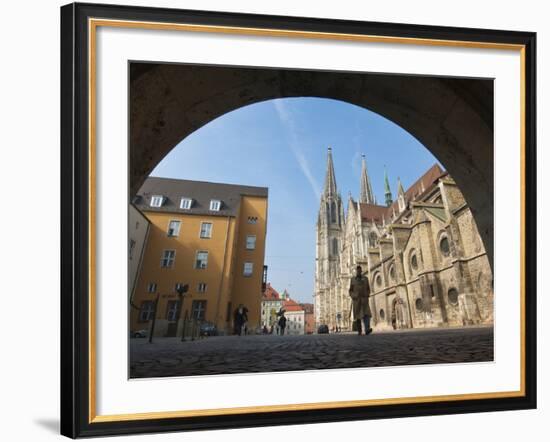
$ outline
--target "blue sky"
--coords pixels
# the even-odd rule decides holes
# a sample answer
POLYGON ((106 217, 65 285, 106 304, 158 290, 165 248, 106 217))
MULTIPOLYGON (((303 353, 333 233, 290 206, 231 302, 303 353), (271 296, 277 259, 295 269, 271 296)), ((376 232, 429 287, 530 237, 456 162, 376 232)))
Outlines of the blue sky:
POLYGON ((384 166, 386 166, 392 191, 395 197, 398 176, 406 189, 437 160, 426 148, 407 132, 387 119, 365 109, 335 100, 316 98, 285 98, 253 104, 221 116, 193 133, 177 145, 151 173, 155 176, 269 187, 268 229, 265 261, 268 266, 268 279, 278 291, 288 290, 292 298, 302 302, 312 302, 314 286, 315 248, 316 236, 315 227, 326 168, 327 146, 332 148, 338 190, 346 204, 349 192, 358 199, 362 153, 366 155, 369 174, 375 195, 379 204, 384 201, 384 166))

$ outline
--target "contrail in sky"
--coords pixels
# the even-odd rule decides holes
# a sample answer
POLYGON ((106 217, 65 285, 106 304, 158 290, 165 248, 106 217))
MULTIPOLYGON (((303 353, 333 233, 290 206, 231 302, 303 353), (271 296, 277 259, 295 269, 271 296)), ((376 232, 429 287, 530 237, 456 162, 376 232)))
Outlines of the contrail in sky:
POLYGON ((316 199, 319 199, 321 194, 320 187, 311 171, 309 164, 303 152, 300 147, 296 126, 290 111, 286 106, 282 100, 274 100, 274 105, 281 122, 286 128, 290 136, 290 147, 299 165, 302 172, 308 181, 314 194, 316 199))

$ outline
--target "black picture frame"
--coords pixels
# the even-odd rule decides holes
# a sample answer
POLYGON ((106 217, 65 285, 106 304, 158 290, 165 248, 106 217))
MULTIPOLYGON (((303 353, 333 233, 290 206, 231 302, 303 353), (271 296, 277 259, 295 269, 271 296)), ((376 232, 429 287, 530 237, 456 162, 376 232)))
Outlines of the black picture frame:
POLYGON ((156 8, 74 3, 61 7, 61 434, 72 438, 124 434, 230 428, 433 415, 536 408, 536 129, 536 33, 524 32, 337 20, 156 8), (525 310, 524 347, 524 396, 503 397, 347 407, 190 417, 172 417, 94 421, 90 416, 90 361, 89 260, 90 246, 87 234, 90 222, 89 203, 90 196, 87 149, 89 136, 89 80, 88 76, 89 44, 89 18, 170 23, 178 23, 249 28, 381 36, 521 45, 524 52, 524 159, 524 274, 525 310))

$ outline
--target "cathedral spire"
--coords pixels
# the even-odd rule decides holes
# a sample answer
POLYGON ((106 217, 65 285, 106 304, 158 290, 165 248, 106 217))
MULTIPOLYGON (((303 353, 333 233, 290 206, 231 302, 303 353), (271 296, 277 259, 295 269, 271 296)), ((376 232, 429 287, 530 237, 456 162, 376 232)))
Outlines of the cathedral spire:
POLYGON ((362 155, 362 166, 360 184, 360 202, 365 203, 371 204, 375 204, 375 200, 373 195, 372 188, 368 174, 367 166, 366 161, 365 155, 362 155))
POLYGON ((328 147, 327 162, 326 174, 324 190, 324 196, 337 196, 337 189, 333 163, 332 156, 332 151, 330 147, 328 147))
POLYGON ((385 193, 385 200, 386 206, 390 206, 391 205, 393 201, 389 183, 389 181, 386 168, 384 167, 385 193))

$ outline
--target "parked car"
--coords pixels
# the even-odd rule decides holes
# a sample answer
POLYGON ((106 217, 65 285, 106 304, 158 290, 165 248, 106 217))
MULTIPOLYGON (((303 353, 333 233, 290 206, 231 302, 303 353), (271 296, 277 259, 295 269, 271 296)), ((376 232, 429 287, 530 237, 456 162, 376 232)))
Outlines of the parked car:
POLYGON ((202 322, 200 326, 200 335, 203 336, 216 336, 218 333, 217 328, 214 323, 208 322, 202 322))
POLYGON ((148 335, 148 330, 144 329, 142 330, 140 330, 132 331, 130 335, 131 335, 132 338, 146 338, 148 335))
POLYGON ((327 334, 329 333, 329 329, 328 325, 324 324, 323 324, 319 326, 317 332, 319 334, 327 334))

